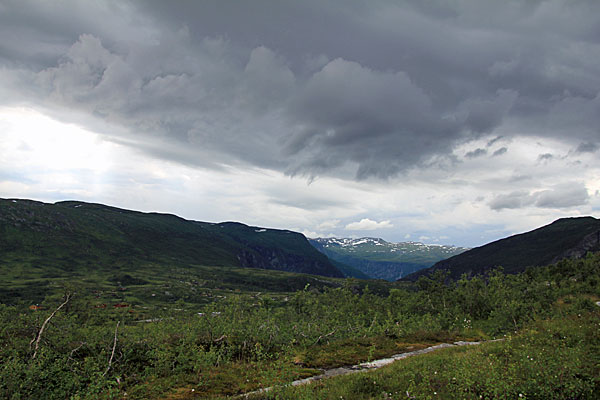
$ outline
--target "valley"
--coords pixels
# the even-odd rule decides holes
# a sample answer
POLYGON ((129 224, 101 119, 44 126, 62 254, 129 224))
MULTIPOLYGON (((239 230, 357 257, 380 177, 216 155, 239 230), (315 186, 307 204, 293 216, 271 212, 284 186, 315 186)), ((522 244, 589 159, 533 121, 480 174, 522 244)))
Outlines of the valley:
POLYGON ((477 0, 341 1, 101 0, 0 0, 0 400, 600 400, 600 0, 481 1, 477 0))
MULTIPOLYGON (((502 269, 480 262, 481 273, 464 274, 451 264, 447 270, 434 267, 414 280, 389 281, 341 275, 353 269, 319 252, 301 234, 234 223, 206 223, 184 220, 173 215, 142 213, 82 202, 42 203, 19 199, 0 200, 0 295, 0 398, 226 399, 233 398, 270 399, 406 398, 406 393, 416 398, 495 398, 499 396, 559 399, 570 397, 592 399, 600 387, 598 364, 600 309, 600 253, 575 251, 595 244, 587 238, 594 233, 596 219, 561 220, 539 230, 505 239, 501 254, 506 260, 518 260, 517 254, 524 256, 519 268, 502 269), (392 357, 399 359, 381 368, 342 376, 329 371, 357 370, 349 367, 392 357), (537 266, 527 254, 543 254, 553 262, 537 266), (448 347, 447 343, 484 342, 478 346, 448 347), (312 377, 320 378, 309 384, 292 387, 291 383, 312 377), (545 246, 538 253, 529 235, 545 246), (573 258, 557 258, 545 248, 573 258), (301 273, 297 270, 319 272, 323 275, 301 273), (516 252, 527 246, 529 253, 516 252)), ((468 249, 410 243, 391 244, 377 238, 319 240, 324 248, 377 260, 397 251, 405 262, 423 263, 460 252, 447 260, 479 254, 482 248, 468 249)))
POLYGON ((352 266, 371 278, 392 281, 400 279, 416 271, 432 266, 436 262, 461 253, 470 249, 453 246, 425 244, 418 242, 409 242, 391 243, 379 238, 364 237, 356 239, 344 238, 324 238, 308 239, 313 246, 333 260, 352 266))

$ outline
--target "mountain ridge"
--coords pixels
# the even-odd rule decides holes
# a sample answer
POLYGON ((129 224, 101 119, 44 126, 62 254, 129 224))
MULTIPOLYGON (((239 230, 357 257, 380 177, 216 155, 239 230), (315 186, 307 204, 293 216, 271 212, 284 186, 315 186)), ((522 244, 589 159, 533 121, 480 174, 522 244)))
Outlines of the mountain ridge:
POLYGON ((549 224, 530 231, 510 236, 472 249, 463 253, 438 262, 430 268, 413 273, 402 280, 416 281, 420 276, 428 275, 438 270, 448 270, 450 278, 457 279, 463 274, 470 276, 482 274, 496 267, 502 267, 505 273, 516 273, 524 271, 528 267, 542 266, 555 263, 566 258, 579 258, 584 256, 589 252, 600 251, 600 220, 590 216, 576 217, 561 218, 549 224))
POLYGON ((66 268, 86 266, 96 263, 115 265, 154 261, 168 261, 175 264, 180 263, 267 269, 274 269, 333 277, 344 276, 324 255, 313 248, 302 234, 292 231, 250 226, 235 222, 212 223, 188 220, 172 214, 147 213, 98 204, 75 201, 61 201, 53 204, 24 199, 0 199, 0 249, 4 258, 27 254, 39 262, 50 263, 66 268))

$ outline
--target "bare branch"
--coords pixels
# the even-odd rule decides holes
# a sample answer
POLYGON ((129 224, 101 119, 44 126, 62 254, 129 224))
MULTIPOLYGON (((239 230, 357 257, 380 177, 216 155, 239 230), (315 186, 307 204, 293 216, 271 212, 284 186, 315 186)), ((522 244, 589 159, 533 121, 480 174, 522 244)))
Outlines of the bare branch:
POLYGON ((35 359, 39 348, 39 344, 46 326, 52 317, 64 306, 68 303, 71 297, 71 293, 66 295, 66 300, 53 311, 50 315, 44 322, 41 327, 37 335, 37 337, 35 341, 35 346, 34 353, 31 360, 35 359))
POLYGON ((212 342, 217 343, 227 338, 227 336, 225 335, 223 335, 217 339, 216 339, 212 342))
POLYGON ((117 333, 120 322, 121 321, 118 321, 116 326, 115 329, 113 346, 111 355, 107 368, 103 374, 102 376, 104 376, 107 374, 111 367, 115 352, 117 341, 117 333))
POLYGON ((317 339, 315 343, 316 344, 318 344, 321 340, 325 338, 334 335, 336 331, 334 328, 334 330, 325 335, 320 335, 317 339))
POLYGON ((73 349, 70 353, 69 357, 72 361, 72 358, 75 352, 76 352, 80 349, 85 345, 87 344, 87 343, 83 341, 79 343, 81 344, 80 345, 73 349))

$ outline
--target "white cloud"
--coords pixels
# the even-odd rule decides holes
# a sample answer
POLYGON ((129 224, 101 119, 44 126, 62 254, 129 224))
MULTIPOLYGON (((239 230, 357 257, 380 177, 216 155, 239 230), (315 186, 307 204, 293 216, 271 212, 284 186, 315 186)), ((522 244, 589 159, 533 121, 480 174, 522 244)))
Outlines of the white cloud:
POLYGON ((316 238, 320 237, 318 233, 313 231, 307 230, 303 230, 299 233, 302 233, 305 237, 310 238, 316 238))
POLYGON ((387 228, 393 228, 393 224, 388 220, 378 222, 371 220, 367 218, 362 218, 359 222, 355 222, 347 224, 345 228, 347 230, 373 230, 387 228))
POLYGON ((338 219, 334 220, 331 220, 325 221, 318 225, 317 228, 318 230, 322 231, 335 229, 341 221, 338 219))
POLYGON ((302 233, 305 237, 313 239, 314 238, 331 238, 336 237, 336 235, 332 233, 328 233, 316 232, 308 230, 303 230, 299 233, 302 233))

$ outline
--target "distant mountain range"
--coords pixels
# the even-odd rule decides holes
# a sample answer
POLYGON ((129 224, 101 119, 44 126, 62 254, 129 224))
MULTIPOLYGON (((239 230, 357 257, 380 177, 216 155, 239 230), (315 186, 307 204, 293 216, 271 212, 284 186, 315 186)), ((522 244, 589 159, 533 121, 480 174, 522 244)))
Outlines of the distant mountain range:
POLYGON ((438 261, 465 252, 468 248, 443 245, 435 245, 416 242, 409 242, 391 243, 379 238, 364 237, 359 239, 343 238, 324 238, 308 239, 312 245, 331 259, 353 267, 371 278, 382 279, 394 281, 414 272, 431 266, 438 261))
POLYGON ((19 261, 24 268, 41 268, 55 275, 67 274, 72 271, 91 271, 155 263, 174 266, 191 264, 202 265, 270 269, 334 277, 345 276, 327 257, 313 248, 302 234, 290 231, 255 227, 233 222, 211 223, 186 220, 175 215, 132 211, 103 205, 73 201, 67 201, 50 204, 30 200, 10 199, 0 199, 0 262, 19 261))
POLYGON ((430 268, 418 271, 404 278, 406 280, 416 280, 421 276, 430 274, 437 270, 447 270, 450 274, 450 278, 457 279, 463 274, 470 276, 482 274, 495 267, 501 266, 505 273, 518 273, 531 266, 541 266, 555 263, 566 258, 580 258, 590 252, 600 251, 600 220, 592 217, 580 217, 576 218, 564 218, 532 231, 508 237, 471 250, 438 262, 430 268))

